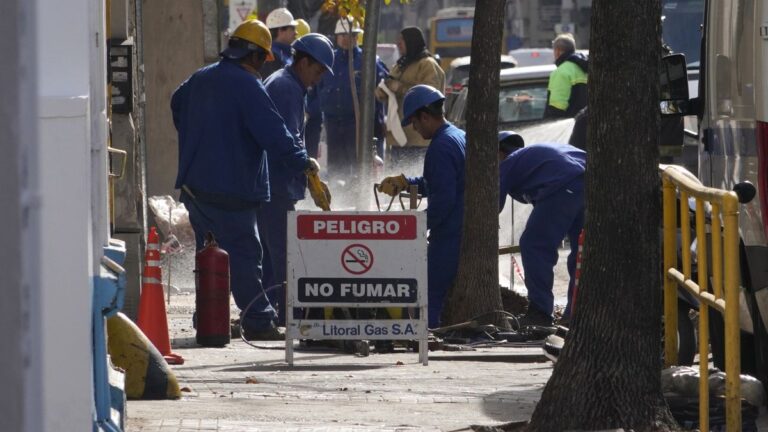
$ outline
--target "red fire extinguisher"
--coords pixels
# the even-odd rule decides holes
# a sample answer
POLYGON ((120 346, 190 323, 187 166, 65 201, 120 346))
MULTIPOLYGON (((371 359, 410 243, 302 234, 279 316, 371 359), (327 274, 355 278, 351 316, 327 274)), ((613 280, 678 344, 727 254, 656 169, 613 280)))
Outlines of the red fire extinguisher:
POLYGON ((229 259, 228 253, 219 247, 212 233, 207 232, 204 249, 197 252, 195 262, 196 302, 196 340, 199 345, 206 346, 224 346, 230 342, 230 292, 229 259))

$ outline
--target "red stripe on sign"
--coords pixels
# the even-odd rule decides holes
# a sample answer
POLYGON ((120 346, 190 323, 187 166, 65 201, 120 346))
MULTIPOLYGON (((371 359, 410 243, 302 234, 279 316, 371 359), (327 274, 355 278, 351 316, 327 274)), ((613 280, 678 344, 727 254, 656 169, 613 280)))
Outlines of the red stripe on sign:
POLYGON ((299 215, 297 221, 297 234, 299 239, 345 240, 354 239, 402 240, 409 240, 416 239, 416 217, 412 215, 319 215, 299 215))

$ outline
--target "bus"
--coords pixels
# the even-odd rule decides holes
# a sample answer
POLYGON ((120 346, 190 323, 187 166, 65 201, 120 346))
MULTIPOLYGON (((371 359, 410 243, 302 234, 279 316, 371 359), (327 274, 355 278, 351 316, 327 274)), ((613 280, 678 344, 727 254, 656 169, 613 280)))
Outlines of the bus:
POLYGON ((430 19, 429 38, 429 50, 434 54, 438 55, 440 59, 440 64, 443 70, 448 70, 450 64, 453 59, 470 55, 474 13, 474 8, 470 7, 453 7, 438 10, 435 17, 430 19))

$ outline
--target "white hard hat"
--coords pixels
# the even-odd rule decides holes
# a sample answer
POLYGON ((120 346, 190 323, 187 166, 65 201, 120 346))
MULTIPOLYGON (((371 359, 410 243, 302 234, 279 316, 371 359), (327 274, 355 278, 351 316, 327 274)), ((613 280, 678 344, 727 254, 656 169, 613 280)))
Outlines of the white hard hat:
POLYGON ((269 13, 266 19, 266 24, 269 29, 274 29, 289 26, 296 26, 297 24, 292 14, 288 9, 284 8, 278 8, 269 13))
POLYGON ((362 33, 362 30, 357 22, 344 18, 340 18, 336 24, 335 30, 335 34, 346 34, 350 32, 350 26, 352 33, 362 33))

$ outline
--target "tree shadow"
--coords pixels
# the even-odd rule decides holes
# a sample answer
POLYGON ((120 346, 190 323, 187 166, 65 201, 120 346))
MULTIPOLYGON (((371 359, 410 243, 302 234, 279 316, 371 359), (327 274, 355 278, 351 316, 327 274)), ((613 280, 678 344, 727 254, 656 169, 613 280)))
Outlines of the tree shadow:
MULTIPOLYGON (((289 366, 284 361, 272 364, 267 364, 242 366, 220 369, 216 371, 223 372, 263 372, 292 371, 299 372, 303 371, 316 372, 331 371, 329 372, 338 371, 342 372, 351 371, 360 371, 380 369, 395 367, 393 364, 372 364, 368 365, 354 364, 343 364, 321 365, 316 364, 308 365, 299 365, 289 366)), ((312 360, 317 360, 319 357, 313 357, 312 360)), ((327 357, 337 357, 335 356, 324 356, 327 357)))
POLYGON ((483 413, 487 416, 495 420, 502 422, 508 422, 525 421, 529 420, 540 398, 544 388, 544 384, 524 388, 492 393, 483 398, 482 407, 483 413))
POLYGON ((432 361, 466 361, 520 363, 549 363, 549 359, 545 356, 543 352, 539 353, 534 353, 529 352, 525 353, 494 354, 490 355, 486 353, 447 355, 430 355, 429 360, 432 361))

